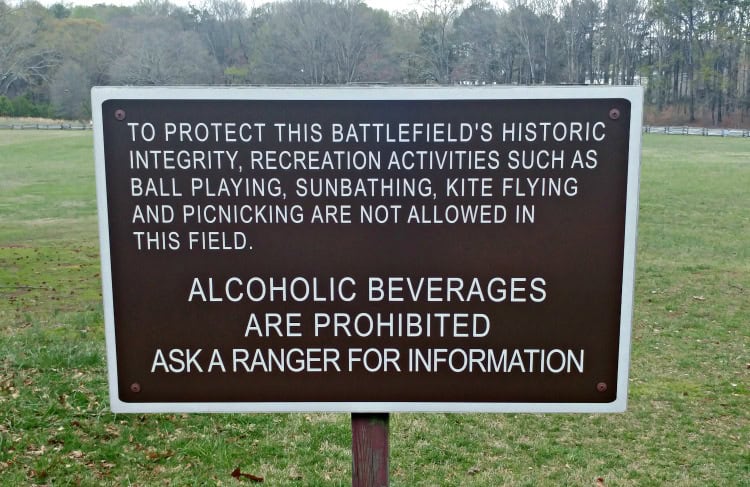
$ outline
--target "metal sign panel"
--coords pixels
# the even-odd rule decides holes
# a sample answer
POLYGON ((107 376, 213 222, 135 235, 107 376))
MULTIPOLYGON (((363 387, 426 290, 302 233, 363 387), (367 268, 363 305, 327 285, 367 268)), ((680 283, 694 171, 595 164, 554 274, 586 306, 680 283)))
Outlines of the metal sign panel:
POLYGON ((207 411, 322 411, 603 412, 624 410, 626 404, 634 273, 642 97, 641 88, 546 87, 542 88, 107 88, 93 89, 96 164, 111 405, 116 412, 207 411))

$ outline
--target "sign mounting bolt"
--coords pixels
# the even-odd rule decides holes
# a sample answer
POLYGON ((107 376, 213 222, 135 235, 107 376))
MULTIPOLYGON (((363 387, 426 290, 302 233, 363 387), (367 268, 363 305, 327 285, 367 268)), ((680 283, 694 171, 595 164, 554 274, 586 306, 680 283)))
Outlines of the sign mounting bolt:
POLYGON ((130 388, 131 392, 135 393, 139 393, 141 390, 141 386, 139 383, 135 382, 130 385, 130 388))
POLYGON ((620 117, 620 110, 616 108, 613 108, 609 110, 609 115, 610 119, 615 120, 619 119, 620 117))
POLYGON ((117 109, 114 113, 114 116, 116 120, 121 121, 125 119, 126 118, 126 114, 125 110, 121 109, 117 109))
POLYGON ((596 386, 596 390, 601 393, 606 392, 608 388, 608 386, 606 382, 598 382, 596 386))

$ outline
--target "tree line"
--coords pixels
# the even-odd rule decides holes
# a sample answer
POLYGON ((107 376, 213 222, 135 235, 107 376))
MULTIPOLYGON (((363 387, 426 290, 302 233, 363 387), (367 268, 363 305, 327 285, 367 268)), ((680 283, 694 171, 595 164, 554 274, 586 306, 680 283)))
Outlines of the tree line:
POLYGON ((361 83, 467 85, 520 84, 644 84, 649 114, 692 122, 745 125, 750 115, 750 0, 511 0, 502 8, 486 0, 425 0, 418 9, 395 14, 373 8, 358 0, 284 0, 249 9, 241 0, 200 0, 186 9, 164 0, 142 0, 132 8, 107 5, 80 6, 58 3, 47 8, 31 0, 13 5, 0 1, 0 115, 34 115, 81 119, 90 117, 89 89, 95 85, 235 84, 338 85, 361 83))

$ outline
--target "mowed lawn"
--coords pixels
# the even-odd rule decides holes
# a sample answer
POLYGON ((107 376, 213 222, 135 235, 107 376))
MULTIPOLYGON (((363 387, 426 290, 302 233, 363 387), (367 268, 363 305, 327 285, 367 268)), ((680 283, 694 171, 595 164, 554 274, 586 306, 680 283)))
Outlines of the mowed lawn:
MULTIPOLYGON (((644 137, 630 399, 627 413, 610 415, 452 414, 393 414, 391 421, 391 481, 395 486, 603 485, 750 486, 750 139, 648 135, 644 137)), ((108 411, 91 132, 0 131, 0 485, 231 485, 252 482, 230 476, 234 468, 264 478, 267 486, 350 485, 350 420, 347 414, 115 415, 108 411)))

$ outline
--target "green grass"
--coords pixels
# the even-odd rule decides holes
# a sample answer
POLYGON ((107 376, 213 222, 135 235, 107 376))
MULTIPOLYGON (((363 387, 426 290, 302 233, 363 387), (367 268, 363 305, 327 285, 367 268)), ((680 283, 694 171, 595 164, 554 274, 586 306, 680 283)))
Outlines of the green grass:
MULTIPOLYGON (((521 415, 393 414, 391 420, 391 477, 393 486, 596 485, 599 477, 605 485, 750 486, 750 140, 653 135, 644 138, 630 400, 627 413, 612 415, 521 415)), ((91 132, 0 131, 0 485, 234 485, 230 474, 235 468, 264 477, 267 485, 350 485, 350 416, 343 414, 192 415, 115 415, 108 412, 91 139, 91 132)))

